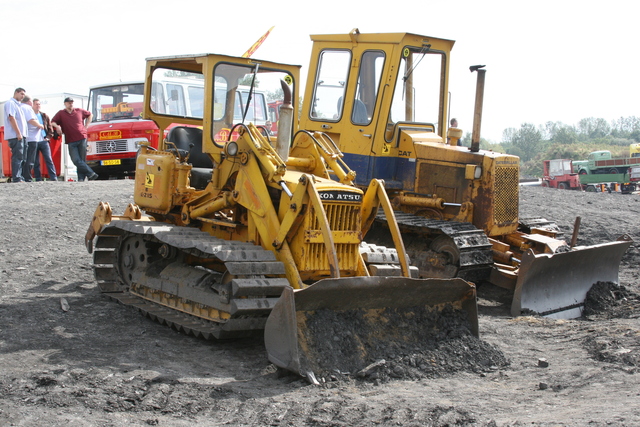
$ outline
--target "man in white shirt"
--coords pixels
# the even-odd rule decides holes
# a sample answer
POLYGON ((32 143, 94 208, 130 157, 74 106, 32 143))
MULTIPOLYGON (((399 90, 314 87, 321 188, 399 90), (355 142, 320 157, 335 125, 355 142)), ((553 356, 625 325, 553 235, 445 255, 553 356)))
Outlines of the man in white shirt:
POLYGON ((32 170, 35 160, 35 155, 39 141, 43 141, 42 131, 44 127, 38 120, 33 108, 33 104, 29 95, 24 95, 21 106, 27 123, 27 130, 26 145, 23 151, 24 155, 23 159, 22 176, 27 183, 33 181, 32 170))
POLYGON ((25 89, 19 87, 15 89, 13 97, 8 100, 4 105, 5 138, 8 142, 11 150, 11 168, 12 182, 24 182, 22 171, 24 160, 24 148, 26 144, 27 128, 27 123, 21 106, 21 102, 25 95, 25 89))
POLYGON ((57 172, 53 161, 51 152, 50 141, 53 137, 53 132, 49 116, 41 110, 41 103, 39 99, 35 98, 32 101, 33 105, 33 109, 40 124, 45 128, 41 130, 42 140, 38 142, 34 155, 35 159, 33 168, 36 181, 43 181, 44 179, 40 166, 40 152, 45 163, 48 175, 49 181, 57 181, 57 172))

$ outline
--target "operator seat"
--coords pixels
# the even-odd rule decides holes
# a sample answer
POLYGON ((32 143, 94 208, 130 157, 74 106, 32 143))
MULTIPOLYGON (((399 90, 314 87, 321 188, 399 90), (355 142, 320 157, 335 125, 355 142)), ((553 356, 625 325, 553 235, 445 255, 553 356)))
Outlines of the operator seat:
POLYGON ((365 125, 369 124, 370 120, 368 116, 366 107, 364 103, 359 99, 355 99, 354 104, 352 116, 352 121, 354 124, 365 125))
MULTIPOLYGON (((202 129, 194 127, 184 126, 177 126, 169 130, 166 140, 173 143, 181 156, 189 155, 188 163, 192 165, 190 181, 191 186, 199 190, 203 190, 211 179, 213 168, 213 164, 209 156, 202 151, 202 129)), ((173 148, 169 146, 165 148, 170 152, 173 148)))

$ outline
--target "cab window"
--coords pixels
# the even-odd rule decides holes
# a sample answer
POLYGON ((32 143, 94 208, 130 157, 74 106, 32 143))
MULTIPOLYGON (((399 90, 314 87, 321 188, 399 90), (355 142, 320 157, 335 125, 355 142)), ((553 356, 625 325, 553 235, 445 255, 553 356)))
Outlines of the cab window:
POLYGON ((342 117, 343 103, 351 60, 351 52, 346 50, 325 50, 320 53, 319 64, 314 87, 313 102, 310 113, 312 119, 318 119, 332 121, 337 121, 342 117))
POLYGON ((351 115, 351 120, 354 124, 365 125, 370 124, 375 107, 381 80, 382 72, 384 66, 385 54, 381 51, 367 51, 362 55, 361 64, 351 115))

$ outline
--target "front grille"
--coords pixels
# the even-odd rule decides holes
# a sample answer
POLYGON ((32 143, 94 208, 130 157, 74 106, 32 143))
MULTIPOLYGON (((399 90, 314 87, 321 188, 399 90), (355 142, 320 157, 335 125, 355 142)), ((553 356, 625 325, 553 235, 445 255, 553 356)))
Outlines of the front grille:
MULTIPOLYGON (((324 271, 328 273, 329 269, 329 265, 325 245, 321 243, 312 243, 308 245, 309 257, 305 260, 306 262, 305 270, 313 272, 319 272, 324 271)), ((359 245, 349 244, 336 244, 335 247, 338 259, 339 269, 345 271, 354 271, 357 266, 357 259, 359 252, 359 245)))
MULTIPOLYGON (((361 227, 360 208, 360 204, 328 203, 323 203, 331 231, 334 232, 350 232, 359 233, 361 227)), ((300 264, 299 268, 311 275, 320 274, 328 274, 329 270, 329 266, 325 243, 317 241, 305 243, 303 252, 308 255, 302 257, 298 260, 300 264)), ((353 271, 357 270, 359 255, 359 243, 344 243, 334 242, 339 264, 339 269, 343 271, 353 271)), ((308 234, 321 234, 320 222, 313 208, 307 221, 307 225, 308 234)))
POLYGON ((105 154, 119 152, 129 152, 128 145, 128 141, 125 139, 116 140, 96 141, 96 150, 97 154, 105 154))
MULTIPOLYGON (((325 203, 324 206, 329 224, 332 231, 357 231, 359 227, 359 206, 348 204, 333 204, 325 203)), ((317 217, 314 214, 312 226, 312 229, 316 230, 320 230, 320 223, 317 217)))
POLYGON ((495 177, 495 194, 494 217, 496 225, 505 224, 510 224, 518 221, 519 197, 519 172, 517 167, 497 167, 495 177))

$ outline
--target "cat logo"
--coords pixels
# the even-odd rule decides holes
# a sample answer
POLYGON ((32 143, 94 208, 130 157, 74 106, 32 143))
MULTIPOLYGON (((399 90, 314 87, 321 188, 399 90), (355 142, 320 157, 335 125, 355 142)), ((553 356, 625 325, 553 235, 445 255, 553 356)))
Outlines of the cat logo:
POLYGON ((153 188, 154 186, 154 175, 148 172, 146 173, 145 182, 145 188, 153 188))
POLYGON ((404 157, 410 157, 412 152, 410 151, 399 151, 399 156, 404 157))

